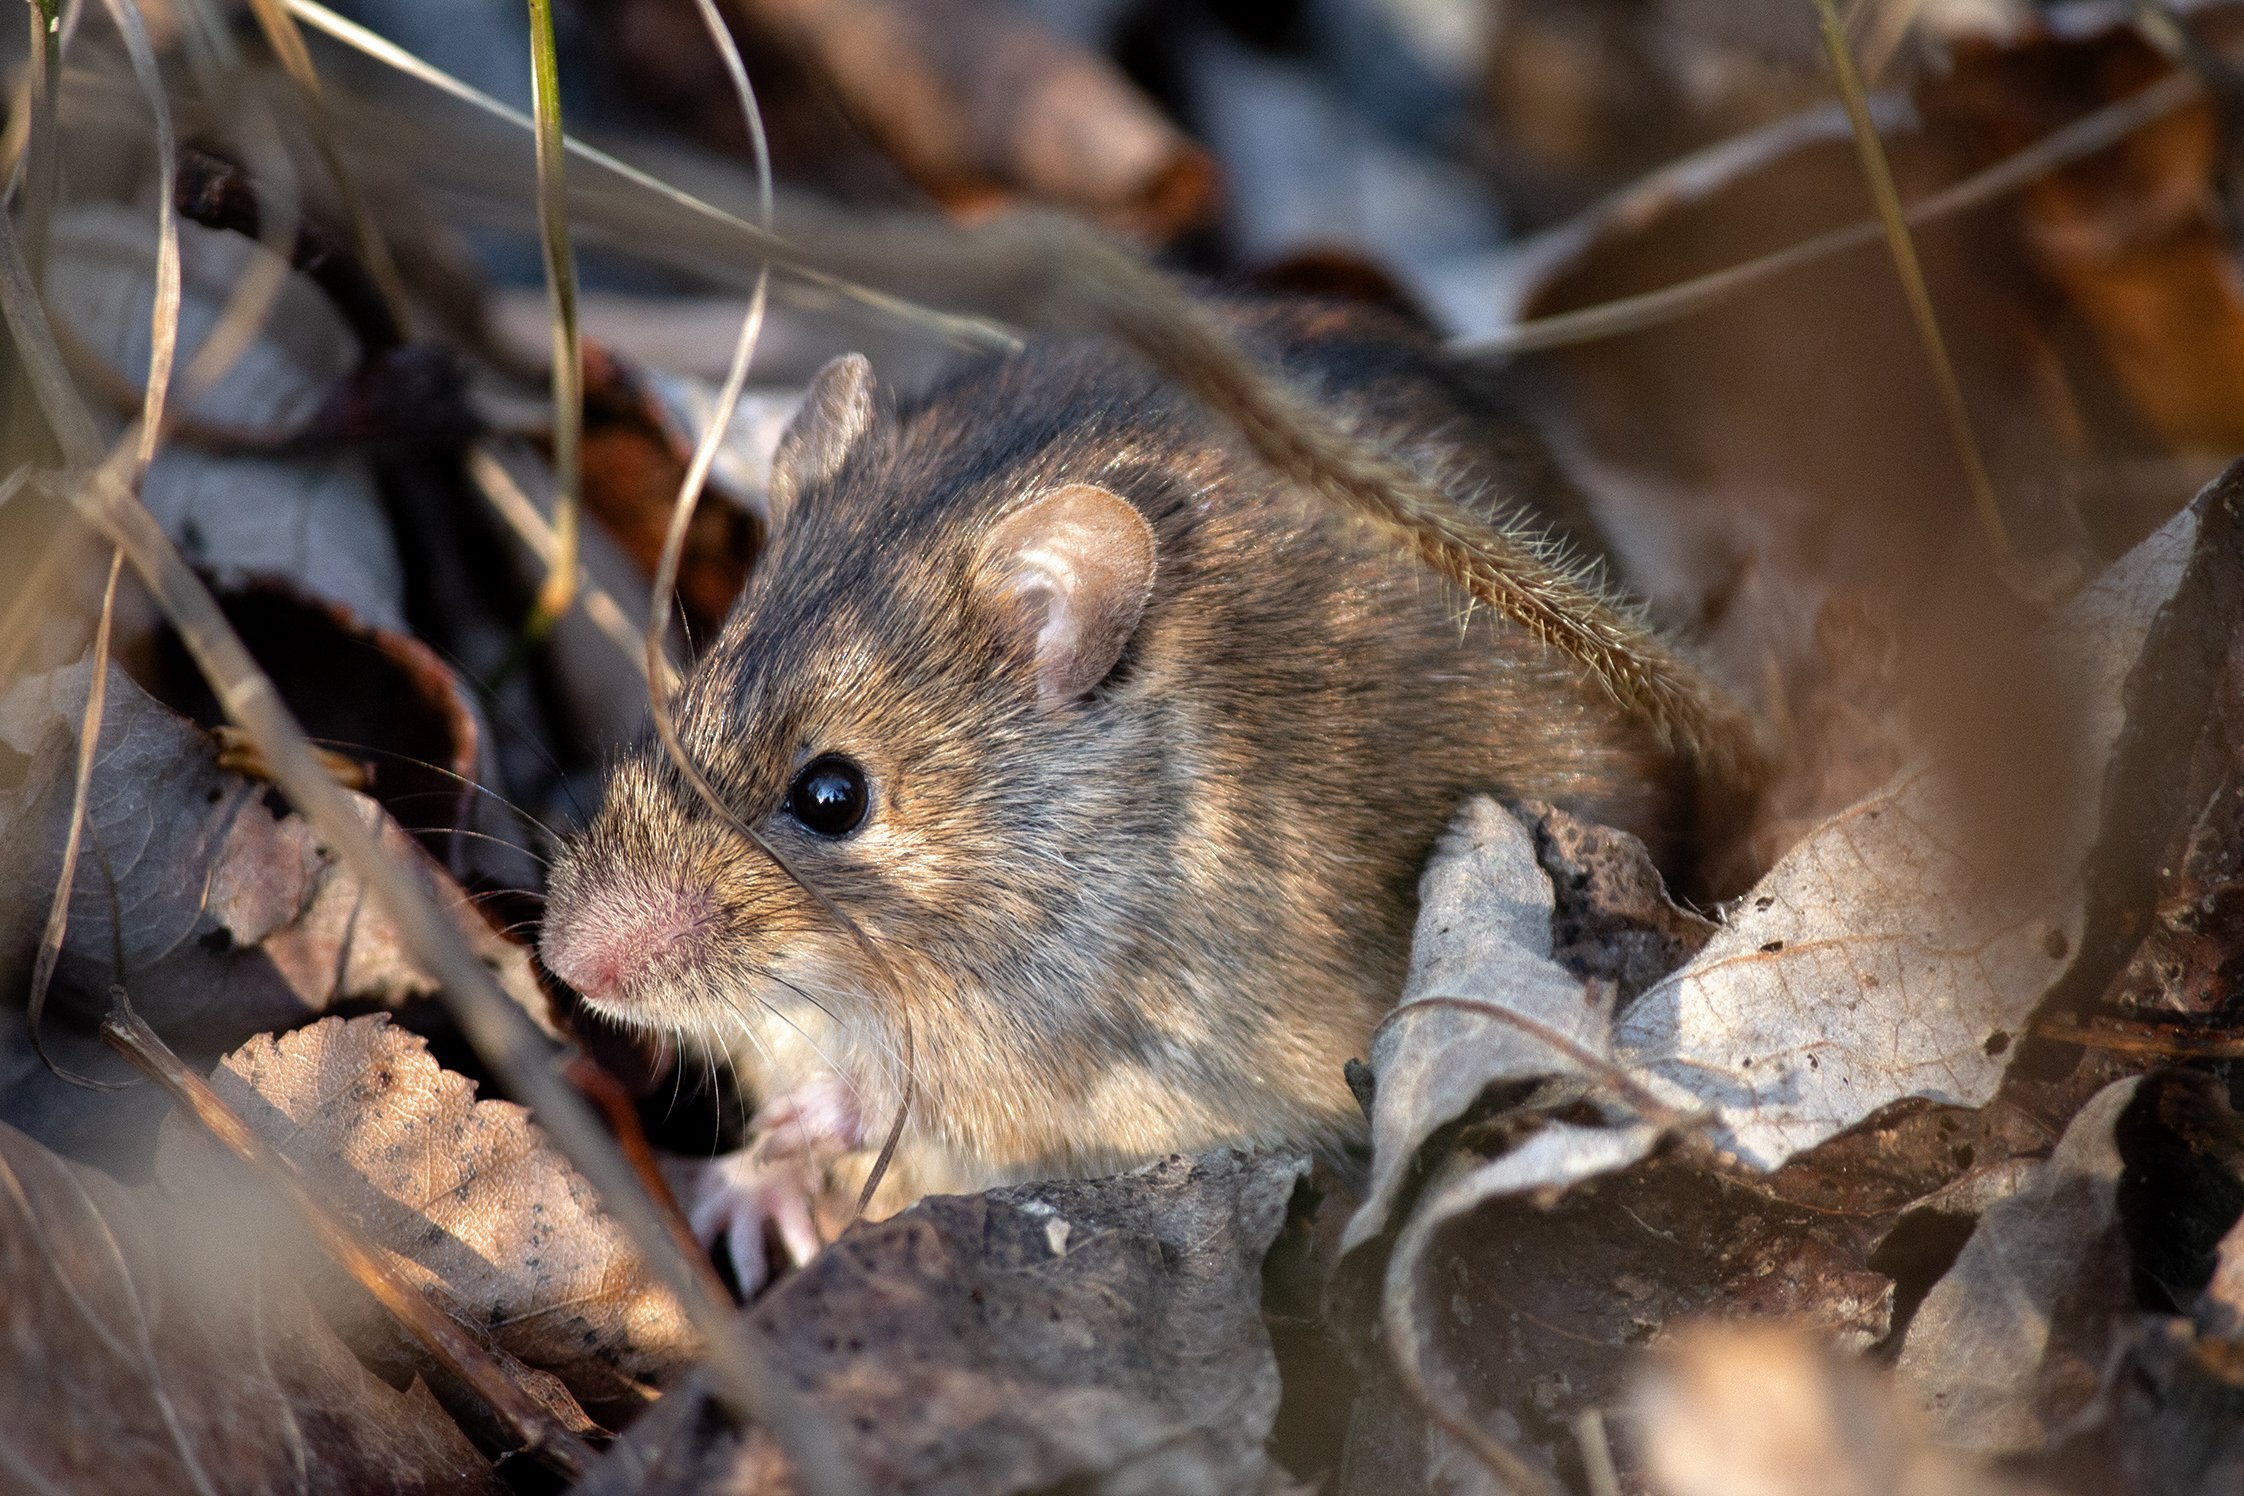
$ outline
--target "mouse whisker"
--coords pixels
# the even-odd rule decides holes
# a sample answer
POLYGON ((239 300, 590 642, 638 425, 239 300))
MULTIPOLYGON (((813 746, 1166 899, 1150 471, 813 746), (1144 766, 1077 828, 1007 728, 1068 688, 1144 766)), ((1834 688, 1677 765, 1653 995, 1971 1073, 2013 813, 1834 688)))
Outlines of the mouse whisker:
POLYGON ((318 738, 315 743, 355 756, 370 756, 413 766, 455 782, 464 789, 483 795, 523 820, 556 844, 565 839, 549 825, 517 803, 477 780, 450 768, 397 750, 339 739, 318 738))
POLYGON ((413 835, 445 836, 484 841, 517 853, 535 862, 541 869, 550 870, 551 860, 542 853, 498 835, 462 827, 440 826, 409 826, 399 828, 413 835))

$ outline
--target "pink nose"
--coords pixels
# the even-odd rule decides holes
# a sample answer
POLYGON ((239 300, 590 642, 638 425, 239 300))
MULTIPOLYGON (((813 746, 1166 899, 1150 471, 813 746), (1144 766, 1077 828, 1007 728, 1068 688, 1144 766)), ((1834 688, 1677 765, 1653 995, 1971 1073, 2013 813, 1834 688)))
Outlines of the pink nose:
POLYGON ((591 1002, 622 999, 658 971, 676 975, 689 968, 714 919, 714 903, 706 892, 688 890, 608 887, 549 907, 541 939, 541 953, 547 967, 591 1002))

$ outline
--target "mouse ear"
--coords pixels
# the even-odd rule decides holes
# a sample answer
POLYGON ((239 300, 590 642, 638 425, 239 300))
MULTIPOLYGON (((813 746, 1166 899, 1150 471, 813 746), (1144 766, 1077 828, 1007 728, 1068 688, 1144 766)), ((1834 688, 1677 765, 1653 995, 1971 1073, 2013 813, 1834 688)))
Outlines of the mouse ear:
POLYGON ((873 425, 876 415, 874 376, 868 359, 852 352, 829 361, 812 380, 803 403, 781 435, 774 452, 768 489, 766 532, 777 531, 805 491, 831 479, 838 472, 851 449, 873 425))
POLYGON ((1134 505, 1103 488, 1073 484, 1039 499, 995 525, 978 552, 975 571, 984 586, 998 593, 1016 628, 1033 641, 1040 697, 1049 704, 1078 700, 1111 672, 1136 628, 1153 586, 1156 541, 1150 526, 1134 505))

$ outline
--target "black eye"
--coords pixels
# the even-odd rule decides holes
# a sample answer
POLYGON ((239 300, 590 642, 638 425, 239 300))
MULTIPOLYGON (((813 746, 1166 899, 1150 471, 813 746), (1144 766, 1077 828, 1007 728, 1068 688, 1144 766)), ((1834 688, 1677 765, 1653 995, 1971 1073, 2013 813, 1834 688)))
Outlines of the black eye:
POLYGON ((830 755, 816 759, 799 772, 790 787, 785 805, 788 813, 809 831, 828 837, 842 837, 857 829, 866 816, 869 798, 867 782, 861 768, 846 758, 830 755))

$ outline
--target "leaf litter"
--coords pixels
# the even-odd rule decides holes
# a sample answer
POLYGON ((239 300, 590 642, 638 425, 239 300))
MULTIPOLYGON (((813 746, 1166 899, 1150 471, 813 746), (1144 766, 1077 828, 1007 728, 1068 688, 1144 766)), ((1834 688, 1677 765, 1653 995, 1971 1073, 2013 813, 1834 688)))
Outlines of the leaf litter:
MULTIPOLYGON (((1576 475, 1609 503, 1672 506, 1638 529, 1678 567, 1660 607, 1712 625, 1713 656, 1735 676, 1769 666, 1796 754, 1740 866, 1774 863, 1711 921, 1671 900, 1641 847, 1547 806, 1472 803, 1427 874, 1408 989, 1358 1077, 1375 1138, 1362 1185, 1286 1158, 1174 1160, 1120 1180, 1014 1187, 861 1224, 754 1306, 752 1321, 861 1467, 891 1489, 1255 1490, 1323 1472, 1334 1491, 1573 1488, 1964 1491, 2092 1488, 2096 1478, 2211 1492, 2238 1469, 2237 1177, 2226 1103, 2159 1062, 2219 1050, 2235 970, 2230 639, 2238 581, 2225 483, 2086 587, 2034 643, 2078 691, 2064 794, 2028 857, 1974 833, 1973 785, 1898 726, 1898 690, 1874 605, 1850 638, 1858 577, 1807 556, 1794 521, 1835 507, 1784 451, 1729 442, 1704 406, 1757 407, 1738 381, 1701 380, 1697 436, 1723 450, 1687 484, 1654 439, 1613 457, 1611 410, 1692 426, 1653 362, 1575 365, 1576 475), (1791 485, 1823 506, 1706 518, 1687 504, 1791 485), (1322 1419, 1323 1465, 1277 1431, 1322 1419), (1783 1319, 1783 1332, 1703 1325, 1706 1319, 1783 1319), (1318 1333, 1269 1337, 1287 1313, 1318 1333)), ((397 1005, 432 989, 355 883, 271 790, 223 768, 206 735, 115 673, 55 1029, 99 1064, 90 1029, 116 986, 216 1074, 220 1088, 450 1311, 572 1399, 620 1423, 667 1384, 584 1490, 787 1489, 794 1478, 765 1431, 737 1431, 691 1380, 692 1337, 523 1112, 474 1091, 394 1023, 320 1016, 397 1005)), ((250 1449, 217 1448, 207 1404, 97 1386, 131 1434, 110 1451, 18 1411, 10 1468, 193 1485, 197 1460, 257 1490, 271 1448, 346 1489, 478 1489, 492 1440, 330 1271, 260 1237, 253 1272, 194 1251, 210 1301, 135 1281, 159 1341, 202 1313, 191 1354, 241 1362, 240 1319, 266 1334, 257 1374, 216 1386, 250 1449)), ((417 564, 394 543, 397 468, 365 453, 213 454, 191 439, 165 447, 148 501, 232 598, 282 579, 355 628, 407 642, 457 626, 409 596, 417 564)), ((2219 447, 2226 410, 2176 394, 2094 255, 2107 215, 2133 222, 2135 247, 2207 249, 2197 210, 2127 217, 2213 168, 2172 130, 2088 194, 2043 193, 1995 237, 2075 298, 2125 397, 2173 447, 2219 447)), ((40 1208, 0 1238, 17 1279, 27 1243, 95 1234, 54 1180, 97 1202, 118 1251, 237 1198, 191 1126, 173 1121, 151 1186, 127 1191, 11 1132, 2 1151, 40 1208)), ((0 968, 25 941, 13 913, 48 878, 84 665, 19 679, 0 702, 0 830, 11 845, 0 968)), ((615 410, 588 413, 588 506, 640 551, 707 399, 654 365, 614 380, 615 410)), ((146 360, 147 218, 71 210, 57 223, 58 303, 117 373, 146 360)), ((2025 67, 1998 50, 1917 88, 1896 171, 1964 159, 2051 105, 2043 44, 2025 67)), ((347 327, 303 280, 226 407, 194 414, 270 433, 307 422, 355 365, 347 327)), ((752 558, 768 444, 791 394, 736 415, 688 614, 706 627, 752 558)), ((2031 420, 1989 447, 2007 489, 2033 489, 2080 456, 2030 336, 1966 350, 2033 388, 2031 420)), ((0 1105, 50 1145, 132 1171, 123 1118, 152 1094, 89 1100, 25 1069, 0 1105)), ((1577 243, 1537 309, 1559 309, 1681 212, 1680 198, 1577 243)), ((361 800, 525 1005, 543 1003, 524 954, 464 909, 464 891, 361 800)), ((2086 555, 2171 498, 2114 497, 2109 406, 2093 407, 2086 555)), ((187 348, 254 247, 187 223, 187 348)), ((1790 132, 1805 151, 1732 154, 1769 177, 1702 184, 1750 200, 1844 137, 1790 132)), ((1912 438, 1836 492, 1913 475, 1925 454, 1912 438)), ((1772 398, 1754 435, 1796 445, 1800 423, 1772 398)), ((1553 23, 1538 13, 1505 31, 1507 63, 1553 23)), ((597 696, 568 664, 541 691, 597 696)), ((523 739, 567 742, 567 726, 535 719, 523 739)), ((2091 385, 2071 344, 2056 384, 2091 385)), ((1824 370, 1890 369, 1820 349, 1824 370)), ((2197 332, 2218 354, 2227 304, 2197 332)), ((44 1321, 17 1343, 67 1345, 44 1321)))
MULTIPOLYGON (((68 934, 46 1018, 49 1051, 78 1072, 116 1080, 130 1076, 92 1032, 121 982, 151 1024, 205 1064, 259 1032, 292 1028, 340 1004, 399 1006, 434 989, 390 925, 299 816, 275 813, 262 784, 221 768, 217 743, 112 666, 68 934)), ((0 743, 28 761, 23 782, 0 793, 0 832, 15 852, 0 869, 5 924, 0 968, 26 981, 44 910, 34 895, 56 877, 68 821, 70 776, 90 670, 83 663, 17 681, 0 700, 0 743)), ((0 1114, 51 1145, 119 1167, 141 1168, 163 1103, 149 1090, 118 1098, 75 1089, 45 1071, 29 1044, 22 1009, 11 1009, 0 1114)), ((522 950, 493 933, 445 876, 372 802, 360 797, 360 815, 452 905, 461 926, 524 1006, 541 1013, 545 1002, 522 950)))
POLYGON ((177 1202, 57 1157, 14 1129, 0 1124, 1 1307, 15 1359, 0 1386, 0 1464, 11 1488, 33 1492, 92 1490, 274 1492, 332 1489, 377 1493, 500 1492, 507 1488, 419 1382, 396 1390, 363 1367, 314 1309, 302 1289, 204 1198, 177 1202))
MULTIPOLYGON (((1897 1325, 1894 1281, 1877 1255, 1911 1205, 1965 1178, 1997 1195, 1962 1254, 1915 1311, 1900 1360, 1902 1396, 1953 1403, 1943 1379, 2049 1377, 2030 1289, 2004 1285, 2002 1232, 2036 1220, 2052 1263, 2089 1250, 2113 1222, 2111 1124, 2133 1083, 2120 1081, 2088 1105, 2047 1164, 1971 1174, 1969 1162, 1875 1205, 1819 1182, 1860 1169, 1865 1126, 1925 1103, 1965 1110, 1990 1104, 2029 1037, 2035 1013, 2081 961, 2103 804, 2092 794, 2072 803, 2046 864, 2007 888, 1945 834, 1968 819, 1947 803, 1944 764, 1924 759, 1802 840, 1712 930, 1693 928, 1695 955, 1639 993, 1552 960, 1561 893, 1534 850, 1551 814, 1474 804, 1425 872, 1412 971, 1402 1001, 1373 1044, 1374 1165, 1366 1201, 1348 1227, 1343 1282, 1376 1311, 1397 1374, 1431 1419, 1419 1468, 1351 1471, 1349 1489, 1373 1490, 1459 1458, 1450 1433, 1460 1426, 1501 1427, 1555 1478, 1572 1415, 1619 1396, 1632 1344, 1658 1343, 1694 1314, 1783 1315, 1860 1350, 1883 1343, 1897 1325), (2103 1215, 2088 1200, 2051 1219, 2050 1197, 2072 1199, 2102 1180, 2103 1215), (1471 1325, 1481 1312, 1510 1328, 1493 1343, 1471 1325)), ((2230 526, 2235 480, 2225 479, 2080 594, 2054 625, 2050 648, 2069 651, 2082 689, 2082 742, 2097 784, 2148 681, 2173 675, 2190 630, 2155 627, 2188 582, 2244 566, 2230 526)), ((2043 1447, 2061 1432, 1990 1391, 2000 1410, 1928 1418, 1929 1437, 1994 1452, 2043 1447)), ((1637 901, 1640 930, 1682 917, 1661 894, 1637 901)), ((2125 1275, 2125 1253, 2054 1270, 2125 1275)), ((1599 879, 1564 879, 1570 903, 1599 879)))
MULTIPOLYGON (((663 1379, 691 1363, 693 1332, 597 1206, 588 1184, 569 1168, 519 1105, 475 1098, 473 1082, 436 1064, 422 1040, 378 1016, 325 1019, 277 1038, 259 1037, 227 1057, 212 1074, 219 1093, 371 1241, 405 1258, 456 1317, 481 1329, 500 1350, 559 1379, 588 1410, 611 1417, 637 1410, 663 1379)), ((209 1166, 208 1147, 194 1123, 176 1113, 167 1123, 155 1174, 170 1192, 192 1195, 209 1166)))

